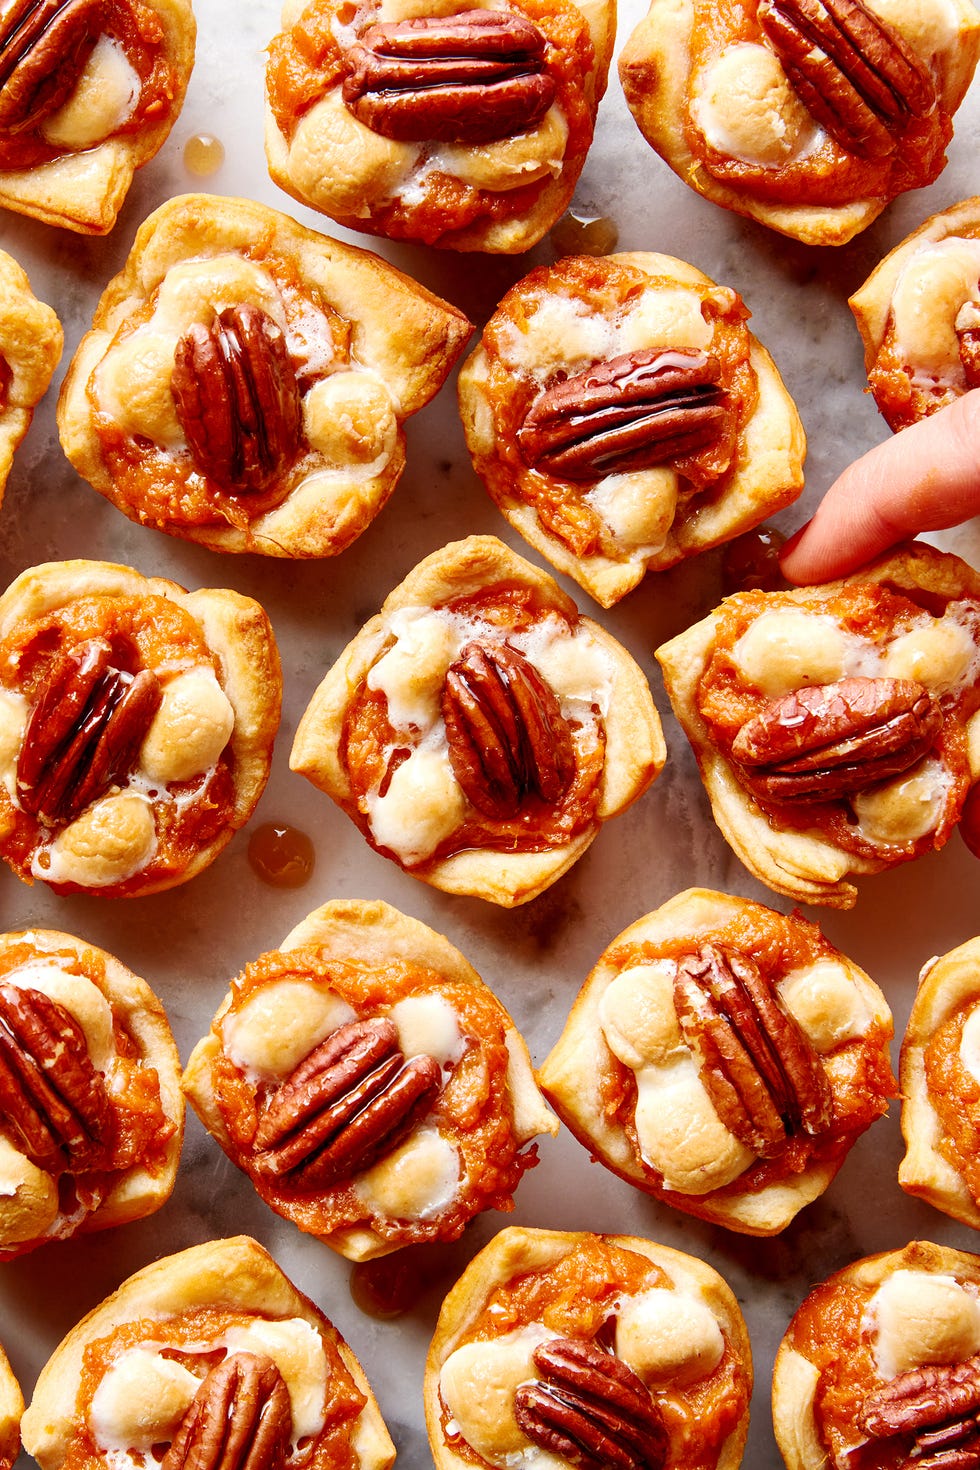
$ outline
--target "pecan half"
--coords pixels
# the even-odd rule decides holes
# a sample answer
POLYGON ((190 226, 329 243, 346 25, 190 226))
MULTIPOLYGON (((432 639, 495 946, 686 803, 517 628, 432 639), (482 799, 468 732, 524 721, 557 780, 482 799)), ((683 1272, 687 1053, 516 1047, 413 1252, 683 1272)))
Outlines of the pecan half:
POLYGON ((477 144, 513 136, 536 125, 554 101, 555 83, 546 70, 546 42, 541 32, 525 16, 500 10, 475 9, 448 16, 423 17, 372 25, 347 53, 342 97, 349 110, 372 131, 400 141, 442 141, 477 144))
POLYGON ((196 468, 224 488, 241 492, 265 491, 284 472, 297 454, 301 431, 301 403, 296 374, 282 330, 264 310, 249 303, 221 310, 208 328, 195 322, 176 346, 171 386, 177 414, 196 468))
POLYGON ((95 1068, 89 1056, 84 1030, 68 1010, 42 992, 9 984, 0 984, 0 1126, 6 1129, 17 1147, 38 1167, 55 1174, 69 1168, 90 1168, 100 1155, 112 1112, 103 1076, 95 1068))
POLYGON ((533 1361, 543 1379, 520 1386, 515 1393, 514 1412, 519 1427, 534 1443, 583 1470, 662 1470, 667 1462, 669 1440, 662 1415, 645 1384, 624 1362, 590 1342, 561 1337, 541 1344, 533 1353, 533 1361))
POLYGON ((975 1470, 980 1464, 980 1353, 958 1363, 922 1367, 900 1374, 867 1397, 857 1417, 858 1428, 872 1439, 885 1439, 900 1435, 913 1435, 913 1444, 907 1459, 902 1461, 899 1470, 921 1467, 925 1470, 975 1470))
POLYGON ((106 642, 93 638, 68 649, 54 662, 27 723, 17 767, 17 792, 21 807, 49 824, 72 821, 84 808, 129 773, 160 702, 162 690, 155 673, 145 669, 135 675, 112 666, 112 651, 106 642))
POLYGON ((859 0, 759 0, 758 18, 763 31, 780 60, 790 84, 815 120, 846 150, 865 159, 880 160, 896 152, 907 124, 932 112, 938 99, 931 75, 898 31, 859 0))
POLYGON ((556 694, 522 653, 506 644, 470 642, 461 650, 459 658, 449 667, 443 692, 442 709, 454 774, 468 800, 479 812, 497 821, 515 817, 528 797, 535 796, 549 805, 557 805, 565 794, 576 771, 571 729, 560 708, 556 694))
POLYGON ((285 1463, 292 1427, 292 1412, 288 1388, 276 1364, 270 1358, 240 1351, 223 1359, 206 1374, 162 1461, 161 1470, 277 1470, 285 1463))
POLYGON ((942 710, 921 683, 902 679, 851 677, 824 685, 805 687, 770 702, 757 716, 741 727, 730 750, 744 784, 754 793, 773 800, 833 800, 910 769, 934 744, 942 728, 942 710))
POLYGON ((516 437, 524 463, 556 476, 573 480, 591 480, 611 472, 637 469, 662 464, 710 446, 725 432, 731 418, 727 394, 720 384, 721 367, 718 360, 701 351, 646 349, 607 360, 546 389, 535 399, 516 437))
POLYGON ((68 99, 106 23, 107 0, 14 0, 0 26, 0 130, 15 135, 33 130, 68 99))
POLYGON ((304 1188, 324 1188, 363 1170, 393 1148, 431 1104, 441 1085, 441 1066, 431 1057, 423 1054, 407 1061, 399 1048, 397 1028, 388 1018, 377 1017, 345 1024, 314 1049, 272 1095, 261 1115, 255 1137, 253 1163, 259 1172, 304 1188))
POLYGON ((830 1125, 833 1115, 833 1096, 821 1060, 795 1019, 783 1008, 772 985, 749 957, 708 944, 678 962, 674 985, 674 1005, 682 1035, 698 1061, 701 1080, 721 1120, 740 1142, 764 1159, 779 1153, 790 1134, 804 1132, 815 1137, 830 1125))

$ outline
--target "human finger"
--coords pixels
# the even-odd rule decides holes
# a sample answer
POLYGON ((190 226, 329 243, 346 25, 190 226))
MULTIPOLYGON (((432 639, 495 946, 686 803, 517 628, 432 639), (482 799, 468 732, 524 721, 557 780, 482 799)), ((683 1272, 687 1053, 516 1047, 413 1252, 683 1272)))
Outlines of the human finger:
POLYGON ((980 513, 980 391, 969 392, 931 416, 889 438, 852 463, 828 489, 812 520, 786 542, 779 561, 786 579, 799 584, 819 582, 848 574, 896 543, 919 532, 949 527, 980 513))

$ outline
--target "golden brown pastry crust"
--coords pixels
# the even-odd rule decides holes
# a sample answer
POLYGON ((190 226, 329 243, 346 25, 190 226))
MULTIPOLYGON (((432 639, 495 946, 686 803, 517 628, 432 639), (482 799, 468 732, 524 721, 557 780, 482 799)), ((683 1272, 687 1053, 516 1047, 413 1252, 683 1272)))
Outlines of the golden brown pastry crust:
POLYGON ((820 129, 788 86, 782 66, 763 38, 756 18, 757 0, 657 0, 626 42, 618 63, 626 99, 645 138, 683 180, 708 199, 810 245, 840 245, 868 226, 897 194, 932 181, 943 168, 953 115, 968 89, 980 52, 980 22, 968 0, 956 0, 954 21, 943 34, 948 17, 938 11, 933 19, 921 0, 869 0, 869 9, 893 26, 933 77, 939 96, 939 106, 908 131, 896 151, 878 163, 855 157, 820 129), (714 144, 705 137, 702 110, 715 94, 723 106, 712 124, 719 140, 714 144), (712 76, 710 69, 738 45, 753 48, 739 54, 739 68, 712 76), (742 161, 732 147, 748 150, 742 161))
POLYGON ((309 1325, 322 1339, 329 1354, 336 1351, 365 1401, 350 1436, 357 1470, 387 1470, 394 1459, 394 1449, 363 1370, 348 1345, 314 1303, 296 1289, 271 1257, 256 1241, 244 1236, 208 1242, 156 1261, 134 1274, 69 1332, 42 1370, 23 1424, 24 1445, 45 1470, 60 1470, 70 1452, 74 1435, 82 1430, 79 1413, 83 1358, 94 1343, 110 1338, 127 1324, 178 1321, 185 1315, 210 1312, 270 1324, 295 1320, 309 1325))
MULTIPOLYGON (((941 846, 955 823, 970 782, 980 778, 980 751, 973 717, 980 686, 971 683, 945 719, 942 737, 953 743, 954 778, 940 805, 935 827, 912 839, 877 840, 846 848, 827 835, 827 814, 834 806, 809 802, 794 826, 785 825, 778 816, 768 814, 736 777, 734 765, 714 740, 698 704, 700 683, 715 650, 720 620, 735 597, 656 651, 674 711, 693 746, 717 826, 747 868, 776 892, 807 901, 848 909, 856 902, 857 890, 849 877, 881 871, 918 854, 927 846, 941 846)), ((971 660, 975 658, 976 636, 973 612, 980 597, 980 577, 963 560, 914 541, 841 581, 814 588, 769 594, 737 594, 759 600, 752 603, 756 616, 766 609, 822 609, 839 589, 881 588, 931 612, 962 600, 968 627, 975 629, 964 644, 971 660)), ((912 659, 924 685, 944 674, 934 657, 912 659)), ((792 688, 828 681, 807 675, 805 659, 792 688)), ((805 651, 810 659, 823 657, 819 639, 805 651)))
MULTIPOLYGON (((20 1165, 19 1177, 0 1193, 0 1259, 10 1259, 51 1240, 114 1226, 152 1214, 168 1200, 174 1185, 183 1136, 184 1112, 178 1053, 163 1006, 148 984, 107 952, 65 933, 51 930, 27 930, 0 935, 0 980, 6 983, 36 963, 60 968, 53 996, 80 1024, 95 1068, 107 1079, 111 1103, 121 1122, 112 1126, 119 1137, 124 1130, 143 1140, 132 1161, 93 1172, 67 1169, 62 1177, 35 1168, 20 1150, 16 1133, 7 1130, 0 1140, 13 1150, 4 1163, 4 1173, 20 1165), (98 1054, 105 1041, 101 1027, 110 1023, 125 1043, 104 1061, 98 1054), (108 1002, 104 1015, 93 1014, 91 1002, 99 1003, 90 990, 88 1000, 79 992, 91 984, 108 1002), (58 1205, 59 1189, 74 1202, 72 1207, 58 1205)), ((44 994, 52 994, 41 975, 38 984, 44 994)))
POLYGON ((271 625, 260 604, 231 590, 207 589, 188 592, 172 582, 107 562, 74 560, 43 564, 22 573, 0 598, 0 644, 9 658, 3 691, 3 755, 11 782, 30 708, 21 691, 38 672, 19 663, 37 627, 60 627, 67 646, 76 647, 121 616, 140 627, 151 644, 159 633, 167 659, 160 658, 164 703, 141 748, 136 772, 143 784, 138 793, 120 783, 88 805, 76 821, 45 826, 16 805, 7 788, 0 791, 0 853, 26 882, 40 877, 58 892, 93 891, 113 897, 156 892, 186 881, 209 864, 252 813, 267 780, 281 706, 281 669, 271 625), (172 784, 184 798, 196 792, 220 777, 221 791, 214 794, 223 820, 194 841, 194 825, 168 806, 167 822, 178 822, 173 846, 159 839, 156 822, 163 810, 162 787, 173 804, 172 784), (179 676, 200 680, 192 692, 167 705, 166 691, 179 676), (180 647, 167 645, 163 616, 180 633, 180 647), (155 753, 150 771, 147 740, 155 753))
MULTIPOLYGON (((716 1322, 723 1343, 722 1374, 727 1391, 721 1393, 728 1420, 728 1433, 718 1433, 719 1394, 712 1402, 701 1373, 697 1380, 706 1432, 698 1447, 702 1463, 711 1470, 735 1470, 741 1461, 748 1425, 748 1405, 752 1384, 751 1348, 745 1324, 733 1293, 716 1270, 696 1258, 639 1237, 508 1227, 495 1236, 472 1260, 443 1303, 427 1357, 423 1392, 428 1433, 436 1470, 455 1470, 488 1463, 461 1439, 454 1444, 445 1436, 445 1412, 440 1390, 441 1370, 459 1346, 475 1340, 473 1335, 492 1298, 506 1303, 508 1284, 541 1277, 543 1292, 554 1273, 568 1270, 568 1261, 579 1253, 588 1253, 591 1294, 582 1311, 595 1319, 593 1333, 608 1313, 608 1298, 592 1301, 595 1290, 601 1291, 596 1272, 595 1253, 611 1252, 621 1267, 632 1258, 640 1285, 644 1274, 663 1289, 678 1291, 680 1300, 690 1298, 716 1322)), ((653 1398, 663 1404, 671 1425, 678 1424, 670 1409, 685 1398, 685 1385, 671 1382, 671 1375, 664 1370, 661 1383, 652 1385, 653 1398)), ((560 1335, 568 1308, 566 1300, 563 1318, 552 1313, 544 1336, 560 1335)), ((480 1340, 508 1331, 510 1318, 496 1333, 480 1326, 480 1340)), ((522 1464, 519 1450, 507 1464, 522 1464)), ((500 1405, 498 1385, 496 1395, 487 1401, 500 1405)), ((524 1322, 521 1310, 516 1311, 516 1321, 524 1322)))
POLYGON ((281 34, 273 40, 267 82, 266 154, 271 177, 285 192, 350 229, 465 251, 520 253, 537 243, 568 206, 590 146, 597 107, 605 89, 615 33, 615 9, 609 0, 509 0, 499 8, 529 19, 547 36, 546 67, 557 83, 556 98, 542 120, 523 132, 488 143, 397 142, 364 125, 340 98, 346 45, 374 23, 476 10, 470 0, 418 5, 414 0, 364 0, 353 17, 342 11, 333 29, 328 26, 338 7, 333 0, 284 0, 281 34), (311 33, 319 49, 314 65, 309 62, 311 33))
POLYGON ((24 1410, 24 1401, 21 1391, 2 1346, 0 1346, 0 1470, 10 1470, 20 1451, 20 1420, 24 1410))
POLYGON ((918 1365, 961 1362, 968 1355, 980 1326, 980 1256, 928 1242, 913 1241, 903 1249, 866 1257, 841 1270, 813 1289, 796 1313, 778 1349, 773 1374, 772 1400, 774 1433, 788 1470, 896 1470, 910 1452, 910 1435, 869 1441, 852 1419, 858 1401, 897 1375, 918 1365), (929 1291, 929 1277, 938 1278, 938 1298, 925 1297, 917 1312, 914 1288, 892 1302, 887 1315, 885 1340, 878 1323, 863 1321, 868 1303, 898 1273, 912 1273, 929 1291), (850 1405, 850 1414, 829 1425, 824 1419, 824 1404, 850 1405), (958 1300, 962 1313, 943 1320, 943 1308, 958 1300), (895 1359, 883 1373, 875 1361, 876 1354, 895 1359), (961 1300, 955 1296, 955 1286, 966 1288, 961 1300))
POLYGON ((963 1023, 972 1015, 980 1001, 980 939, 971 939, 941 957, 934 957, 923 968, 901 1050, 902 1129, 907 1151, 898 1171, 901 1188, 975 1229, 980 1229, 980 1206, 965 1176, 961 1140, 953 1140, 938 1110, 932 1084, 936 1076, 927 1074, 927 1056, 940 1031, 949 1033, 935 1061, 942 1079, 946 1104, 960 1114, 964 1136, 975 1131, 977 1080, 964 1066, 959 1051, 963 1023))
MULTIPOLYGON (((404 420, 424 405, 439 389, 471 330, 464 315, 370 252, 333 241, 258 202, 194 193, 169 200, 142 224, 124 270, 109 283, 68 371, 59 399, 58 420, 62 446, 78 472, 131 519, 218 550, 284 557, 321 557, 341 552, 363 531, 389 497, 405 464, 404 420), (258 308, 282 332, 299 393, 298 428, 284 431, 285 449, 270 481, 256 490, 224 483, 221 466, 199 464, 175 409, 174 351, 192 328, 211 328, 217 313, 240 307, 258 308)), ((206 377, 204 398, 214 407, 220 395, 206 377)))
MULTIPOLYGON (((333 798, 385 856, 393 852, 378 836, 378 803, 369 824, 370 804, 354 784, 348 762, 350 709, 355 700, 378 679, 377 664, 392 645, 392 628, 436 610, 434 646, 415 651, 408 672, 414 696, 423 693, 436 747, 435 776, 425 787, 422 802, 434 791, 422 813, 448 813, 446 830, 423 834, 430 850, 418 857, 420 839, 410 833, 414 848, 405 845, 401 826, 387 832, 388 841, 398 840, 407 859, 392 856, 413 875, 446 892, 468 894, 510 907, 534 898, 565 872, 592 843, 603 820, 622 811, 643 793, 662 767, 666 753, 658 715, 641 671, 622 647, 594 622, 582 616, 550 576, 523 560, 496 539, 485 535, 450 544, 422 561, 387 598, 380 613, 365 625, 318 687, 298 727, 289 764, 333 798), (508 599, 529 606, 535 616, 528 637, 546 614, 555 633, 551 651, 570 651, 602 672, 602 688, 572 668, 581 688, 576 719, 583 722, 582 752, 576 756, 578 779, 588 759, 594 774, 583 819, 566 835, 559 832, 542 847, 521 850, 511 837, 504 845, 449 846, 455 833, 478 818, 449 769, 439 697, 458 644, 483 624, 463 621, 464 634, 441 632, 446 618, 438 611, 483 598, 492 611, 498 598, 505 618, 508 599), (604 754, 599 765, 595 716, 588 713, 601 695, 604 754)), ((420 811, 418 795, 406 785, 400 814, 420 811)), ((489 844, 487 823, 474 827, 489 844)))
POLYGON ((607 608, 631 591, 648 571, 661 570, 745 531, 794 500, 802 490, 805 437, 800 419, 768 353, 744 326, 745 309, 737 292, 716 285, 696 268, 669 256, 634 251, 601 259, 573 258, 533 271, 507 293, 460 373, 459 397, 467 443, 478 474, 505 517, 527 541, 607 608), (515 435, 525 413, 543 390, 600 362, 644 350, 658 348, 724 354, 722 384, 735 401, 732 428, 725 431, 725 453, 712 445, 678 464, 676 457, 652 468, 575 481, 526 464, 515 435), (666 302, 658 314, 658 295, 666 302))
MULTIPOLYGON (((507 1013, 458 950, 433 930, 384 903, 336 900, 317 909, 290 932, 276 955, 263 956, 254 966, 257 980, 264 964, 268 983, 249 990, 240 978, 221 1004, 208 1035, 194 1048, 183 1078, 186 1095, 211 1133, 272 1208, 353 1261, 368 1260, 421 1240, 456 1238, 479 1210, 500 1204, 531 1159, 518 1152, 539 1132, 557 1133, 558 1123, 537 1091, 526 1046, 507 1013), (377 1200, 358 1192, 355 1180, 372 1178, 361 1173, 331 1186, 300 1188, 264 1175, 253 1164, 253 1150, 242 1142, 251 1125, 232 1116, 233 1088, 244 1089, 254 1107, 260 1094, 268 1098, 269 1079, 252 1080, 242 1058, 230 1060, 236 1049, 222 1023, 240 1013, 242 996, 274 996, 277 974, 315 986, 320 995, 342 1001, 343 1010, 325 1021, 311 1010, 307 1017, 309 1027, 293 1054, 276 1068, 276 1081, 282 1081, 314 1046, 348 1020, 388 1015, 395 1004, 409 996, 441 998, 465 1030, 453 1046, 439 1094, 399 1148, 435 1122, 440 1137, 456 1148, 475 1138, 459 1159, 466 1176, 437 1211, 404 1218, 382 1209, 394 1182, 383 1176, 377 1200), (487 1081, 484 1105, 476 1107, 468 1093, 462 1110, 454 1111, 449 1097, 453 1070, 460 1067, 460 1077, 475 1076, 474 1067, 483 1069, 487 1081), (457 1009, 469 995, 489 1029, 474 1035, 472 1017, 465 1022, 457 1009), (327 1225, 338 1211, 349 1223, 327 1225), (287 962, 295 951, 295 969, 287 962)), ((292 1022, 303 1001, 298 998, 290 1002, 292 1022)))
POLYGON ((159 74, 146 115, 141 115, 139 106, 121 122, 107 115, 101 128, 98 120, 113 97, 114 84, 93 60, 94 74, 84 76, 59 113, 42 124, 38 135, 41 160, 32 166, 0 168, 0 206, 45 222, 84 234, 102 235, 112 230, 137 170, 152 159, 165 142, 181 110, 194 60, 196 29, 191 0, 138 0, 138 27, 151 37, 156 69, 159 74), (56 120, 60 123, 57 141, 45 144, 44 133, 56 120))
POLYGON ((783 916, 747 900, 704 889, 688 889, 633 924, 606 947, 575 1001, 562 1035, 538 1072, 538 1082, 562 1119, 594 1156, 628 1182, 690 1214, 754 1236, 776 1234, 828 1187, 860 1133, 886 1110, 895 1085, 887 1058, 892 1016, 880 988, 800 916, 783 916), (833 1124, 813 1137, 799 1131, 790 1135, 782 1152, 764 1160, 735 1140, 693 1070, 699 1061, 678 1032, 672 993, 676 958, 697 953, 706 944, 752 960, 775 987, 783 1008, 797 1021, 818 1056, 833 1095, 833 1124), (644 1156, 637 1117, 641 1074, 661 1062, 672 1079, 685 1052, 694 1063, 685 1089, 665 1079, 662 1092, 649 1092, 656 1127, 648 1145, 659 1152, 656 1163, 644 1156), (611 988, 633 969, 640 983, 628 997, 629 980, 611 988), (782 984, 792 976, 788 998, 782 984))
POLYGON ((10 469, 14 452, 29 428, 35 407, 46 391, 60 359, 64 334, 55 312, 33 295, 27 275, 12 257, 0 250, 0 502, 10 469))
POLYGON ((862 338, 868 380, 874 400, 889 426, 896 431, 924 418, 980 384, 980 348, 969 348, 970 333, 976 342, 980 320, 980 196, 974 196, 928 218, 881 260, 849 302, 862 338))

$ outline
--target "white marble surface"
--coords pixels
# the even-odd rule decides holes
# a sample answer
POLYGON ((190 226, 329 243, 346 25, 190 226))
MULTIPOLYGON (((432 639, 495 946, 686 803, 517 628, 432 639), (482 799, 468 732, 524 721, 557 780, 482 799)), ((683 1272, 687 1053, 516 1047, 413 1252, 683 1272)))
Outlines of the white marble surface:
MULTIPOLYGON (((473 477, 449 387, 409 427, 409 467, 384 512, 342 559, 301 565, 217 555, 131 524, 76 476, 60 453, 49 393, 17 458, 0 519, 0 576, 3 586, 28 564, 68 556, 110 557, 193 586, 228 585, 261 599, 271 616, 283 654, 287 703, 271 781, 253 821, 289 821, 313 835, 319 862, 307 888, 287 893, 263 887, 246 862, 247 829, 207 873, 169 894, 127 902, 55 897, 0 871, 0 915, 4 929, 40 924, 67 929, 114 952, 153 984, 165 1002, 184 1057, 205 1029, 230 977, 329 897, 381 897, 448 934, 512 1009, 537 1060, 547 1054, 580 984, 602 948, 626 925, 691 883, 713 886, 788 908, 747 876, 712 824, 690 752, 668 712, 652 648, 713 605, 719 591, 716 555, 647 583, 611 613, 601 613, 571 584, 576 599, 626 643, 648 673, 666 724, 670 755, 663 777, 625 817, 608 824, 579 866, 537 901, 512 913, 431 891, 367 849, 347 818, 287 768, 297 718, 330 660, 419 557, 464 534, 491 531, 524 551, 473 477)), ((787 531, 799 525, 839 469, 887 433, 864 389, 860 344, 845 301, 879 257, 928 214, 977 191, 980 99, 976 86, 960 114, 948 168, 935 185, 898 202, 864 235, 840 250, 804 248, 723 211, 690 193, 643 143, 613 77, 577 197, 580 207, 616 221, 621 247, 675 253, 741 291, 801 410, 810 441, 806 497, 779 520, 787 531)), ((364 1317, 348 1294, 348 1265, 268 1211, 192 1118, 175 1195, 160 1214, 120 1230, 49 1248, 0 1267, 0 1333, 28 1395, 39 1367, 65 1331, 127 1275, 156 1256, 242 1229, 255 1235, 348 1336, 373 1381, 406 1470, 430 1464, 419 1405, 423 1360, 438 1304, 436 1291, 397 1323, 364 1317)), ((688 1219, 641 1196, 594 1164, 567 1134, 541 1145, 541 1165, 525 1178, 512 1220, 533 1225, 642 1233, 702 1256, 727 1276, 743 1304, 754 1343, 758 1389, 745 1464, 775 1470, 781 1463, 770 1428, 768 1387, 775 1344, 808 1285, 861 1254, 902 1246, 915 1235, 975 1249, 976 1235, 903 1195, 894 1181, 902 1143, 895 1109, 856 1146, 839 1179, 780 1239, 757 1243, 688 1219)), ((277 28, 277 0, 199 0, 199 57, 182 117, 160 156, 139 175, 112 236, 93 241, 4 214, 0 243, 27 267, 36 290, 64 318, 67 363, 106 281, 121 266, 140 220, 167 197, 202 186, 182 165, 184 143, 198 132, 214 133, 226 146, 226 162, 203 187, 266 201, 329 233, 332 225, 279 193, 267 176, 262 147, 262 51, 277 28)), ((921 964, 976 932, 980 870, 957 837, 941 854, 864 882, 856 911, 809 915, 884 987, 902 1030, 921 964)), ((547 241, 527 258, 485 259, 379 244, 379 251, 483 321, 512 281, 553 253, 547 241)), ((456 1268, 509 1219, 485 1215, 451 1254, 456 1268)), ((975 524, 944 540, 980 565, 980 533, 975 524)), ((641 14, 641 0, 621 11, 621 41, 641 14)))

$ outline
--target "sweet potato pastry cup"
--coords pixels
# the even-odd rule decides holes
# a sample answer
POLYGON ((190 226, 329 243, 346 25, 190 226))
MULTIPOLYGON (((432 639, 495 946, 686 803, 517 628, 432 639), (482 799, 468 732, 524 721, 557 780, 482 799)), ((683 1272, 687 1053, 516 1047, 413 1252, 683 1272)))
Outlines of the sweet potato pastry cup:
POLYGON ((492 537, 471 537, 432 554, 414 569, 352 641, 316 691, 298 727, 289 764, 340 805, 376 849, 433 887, 510 906, 531 900, 561 876, 592 843, 603 821, 627 808, 660 772, 666 755, 660 723, 643 673, 620 645, 578 610, 552 579, 492 537))
POLYGON ((183 1083, 191 1104, 233 1162, 244 1171, 271 1208, 353 1261, 367 1260, 419 1241, 457 1238, 480 1209, 507 1208, 523 1170, 536 1162, 536 1150, 526 1148, 537 1133, 556 1133, 559 1125, 537 1090, 526 1046, 504 1008, 455 947, 430 928, 384 903, 336 900, 316 910, 289 934, 279 951, 260 957, 233 983, 206 1037, 193 1049, 183 1083), (359 1087, 363 1092, 359 1113, 339 1115, 359 1087), (308 1140, 289 1152, 296 1128, 305 1130, 308 1140), (310 1090, 300 1095, 300 1070, 311 1075, 310 1090), (362 1061, 359 1049, 375 1043, 379 1049, 362 1061))
POLYGON ((41 13, 35 5, 4 21, 1 40, 15 48, 24 46, 11 75, 7 73, 0 106, 0 206, 79 233, 101 235, 112 229, 137 170, 152 159, 166 140, 180 112, 194 61, 196 26, 190 0, 108 0, 106 4, 72 7, 46 5, 41 13), (56 85, 41 85, 57 73, 56 85))
POLYGON ((237 1370, 240 1391, 231 1393, 221 1422, 249 1424, 257 1403, 247 1395, 256 1377, 266 1439, 286 1467, 313 1461, 327 1470, 387 1470, 396 1454, 363 1370, 346 1342, 314 1303, 298 1291, 262 1246, 246 1236, 204 1243, 156 1261, 134 1274, 69 1332, 42 1370, 22 1427, 25 1447, 44 1470, 68 1470, 83 1464, 109 1466, 128 1453, 142 1456, 182 1435, 185 1448, 195 1415, 216 1409, 222 1377, 237 1370))
POLYGON ((733 1293, 714 1269, 692 1256, 638 1237, 511 1227, 500 1232, 471 1262, 444 1301, 427 1358, 424 1387, 426 1422, 436 1470, 460 1470, 471 1466, 535 1464, 544 1449, 551 1465, 578 1464, 599 1422, 617 1439, 629 1444, 638 1464, 680 1464, 685 1457, 708 1470, 737 1470, 744 1448, 752 1383, 751 1351, 745 1324, 733 1293), (561 1415, 560 1390, 575 1385, 577 1415, 561 1415), (560 1376, 563 1357, 572 1374, 563 1380, 560 1376), (610 1393, 613 1377, 626 1387, 610 1393), (593 1403, 603 1419, 588 1417, 593 1403))
POLYGON ((666 255, 637 252, 601 258, 573 257, 531 272, 505 295, 459 375, 459 399, 467 443, 477 472, 508 522, 559 570, 571 576, 605 608, 615 604, 646 576, 741 533, 796 499, 802 488, 805 438, 798 414, 769 355, 744 324, 748 313, 736 291, 716 285, 695 267, 666 255))
POLYGON ((860 1133, 886 1111, 895 1086, 887 1056, 893 1021, 884 996, 867 975, 830 945, 813 924, 722 893, 690 888, 632 925, 608 945, 578 995, 561 1036, 538 1072, 538 1082, 561 1118, 591 1153, 626 1181, 686 1212, 748 1234, 774 1235, 828 1187, 860 1133), (765 1067, 773 1052, 783 1076, 765 1067))
POLYGON ((20 1421, 25 1406, 21 1391, 2 1346, 0 1346, 0 1470, 11 1470, 20 1450, 20 1421))
POLYGON ((840 582, 785 592, 737 594, 657 651, 671 703, 695 751, 716 823, 747 869, 775 891, 798 899, 849 909, 858 898, 851 876, 878 872, 943 845, 958 822, 965 798, 980 774, 980 578, 964 561, 920 543, 910 543, 840 582))
POLYGON ((980 939, 973 938, 941 957, 932 958, 923 968, 901 1051, 902 1129, 908 1149, 899 1169, 899 1183, 908 1193, 924 1199, 941 1211, 980 1230, 980 1175, 978 1171, 978 1077, 977 1028, 980 1021, 980 939))
POLYGON ((857 8, 832 0, 808 11, 798 0, 657 0, 624 45, 618 66, 626 98, 643 135, 680 178, 708 199, 810 245, 839 245, 867 227, 899 193, 931 183, 944 168, 954 113, 968 90, 980 52, 980 19, 969 0, 868 0, 857 8))
POLYGON ((340 553, 365 529, 392 492, 405 463, 404 420, 428 402, 442 384, 472 328, 464 315, 370 252, 329 240, 269 207, 241 199, 189 194, 166 202, 141 225, 125 268, 109 284, 65 377, 57 419, 64 451, 80 474, 131 519, 224 552, 254 552, 277 557, 320 557, 340 553))
POLYGON ((272 628, 260 604, 234 591, 207 588, 189 593, 175 583, 107 562, 77 560, 39 565, 22 573, 0 598, 0 754, 5 775, 0 794, 0 854, 24 881, 43 880, 59 893, 89 891, 112 897, 152 893, 185 882, 209 864, 253 812, 268 776, 281 705, 281 670, 272 628))
POLYGON ((35 407, 47 390, 62 353, 63 331, 55 312, 33 295, 27 275, 12 257, 0 250, 0 497, 1 501, 15 450, 29 429, 35 407))
POLYGON ((48 1241, 119 1225, 149 1215, 165 1203, 173 1189, 183 1136, 184 1110, 177 1050, 164 1009, 149 985, 111 955, 68 934, 50 930, 30 930, 0 935, 0 1016, 6 1100, 0 1122, 0 1156, 4 1186, 0 1201, 0 1261, 16 1257, 48 1241), (58 1099, 68 1099, 69 1108, 40 1104, 31 1077, 36 1069, 58 1099))
POLYGON ((980 383, 980 195, 963 201, 927 219, 881 260, 849 302, 863 341, 868 381, 877 406, 890 427, 897 431, 935 412, 980 383))
POLYGON ((787 1470, 898 1470, 909 1463, 926 1467, 957 1463, 937 1458, 944 1445, 953 1452, 976 1439, 973 1423, 956 1428, 955 1400, 947 1397, 954 1379, 961 1395, 975 1393, 980 1364, 980 1256, 927 1242, 913 1241, 903 1249, 859 1259, 814 1288, 796 1312, 777 1352, 772 1386, 774 1430, 787 1470))
POLYGON ((266 152, 271 178, 287 193, 350 229, 459 250, 518 254, 536 244, 567 208, 591 144, 598 103, 605 89, 616 27, 613 0, 509 0, 486 9, 470 0, 364 0, 352 9, 340 0, 285 0, 281 31, 271 43, 267 80, 266 152))

